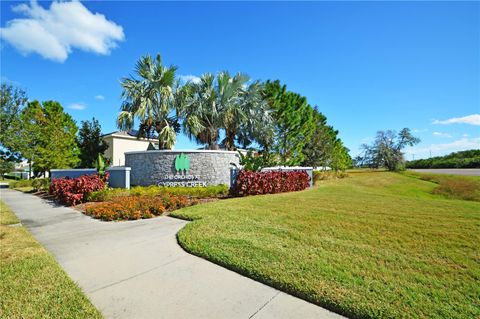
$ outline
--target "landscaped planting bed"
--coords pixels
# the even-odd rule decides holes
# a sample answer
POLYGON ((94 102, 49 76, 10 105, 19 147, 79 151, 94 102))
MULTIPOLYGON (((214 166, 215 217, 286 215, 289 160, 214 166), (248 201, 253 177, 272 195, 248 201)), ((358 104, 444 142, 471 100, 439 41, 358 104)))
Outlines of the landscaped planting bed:
POLYGON ((199 203, 197 199, 190 198, 183 196, 177 196, 165 194, 160 196, 130 196, 116 197, 110 201, 98 203, 92 203, 85 206, 85 213, 95 218, 107 221, 120 220, 132 220, 150 218, 161 215, 167 211, 170 211, 199 203))
POLYGON ((177 196, 185 196, 195 198, 223 198, 228 196, 229 189, 227 185, 214 185, 216 186, 198 187, 173 187, 151 186, 136 186, 129 189, 107 188, 90 193, 86 197, 87 201, 95 202, 108 201, 117 197, 132 196, 158 196, 167 194, 177 196))

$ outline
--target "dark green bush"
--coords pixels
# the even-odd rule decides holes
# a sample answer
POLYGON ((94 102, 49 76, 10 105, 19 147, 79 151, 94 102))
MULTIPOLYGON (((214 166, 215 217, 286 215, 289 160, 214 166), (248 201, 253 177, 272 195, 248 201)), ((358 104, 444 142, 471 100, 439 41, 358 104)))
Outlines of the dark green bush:
POLYGON ((416 168, 420 169, 427 168, 480 168, 480 150, 470 150, 466 151, 455 152, 444 156, 431 157, 432 158, 409 161, 405 164, 407 168, 416 168))

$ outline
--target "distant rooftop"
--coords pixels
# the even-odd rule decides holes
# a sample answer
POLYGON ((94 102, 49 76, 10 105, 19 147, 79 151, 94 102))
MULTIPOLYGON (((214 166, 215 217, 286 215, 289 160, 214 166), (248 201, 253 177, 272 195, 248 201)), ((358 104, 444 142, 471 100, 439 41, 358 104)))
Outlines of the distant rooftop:
MULTIPOLYGON (((131 130, 127 131, 116 131, 102 135, 102 137, 113 135, 128 136, 133 137, 137 137, 138 131, 139 130, 131 130)), ((145 138, 152 139, 158 139, 158 136, 154 134, 152 134, 149 136, 145 138)))

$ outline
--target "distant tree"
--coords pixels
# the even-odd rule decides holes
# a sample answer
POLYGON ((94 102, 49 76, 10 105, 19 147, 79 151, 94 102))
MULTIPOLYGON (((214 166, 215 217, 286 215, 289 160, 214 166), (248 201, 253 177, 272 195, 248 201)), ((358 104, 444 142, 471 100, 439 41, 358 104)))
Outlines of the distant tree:
POLYGON ((33 101, 28 104, 21 114, 21 128, 18 132, 19 136, 24 142, 17 151, 33 166, 33 171, 42 173, 57 168, 67 168, 74 167, 78 161, 78 147, 76 141, 76 134, 78 129, 75 122, 71 116, 64 112, 63 108, 58 102, 52 101, 48 101, 41 104, 37 101, 33 101))
POLYGON ((281 85, 277 79, 276 81, 266 81, 264 93, 272 112, 274 127, 274 137, 272 140, 272 145, 263 145, 264 148, 270 150, 279 156, 279 164, 286 165, 299 165, 304 161, 305 155, 303 152, 305 145, 315 130, 315 120, 313 116, 313 109, 307 102, 306 98, 296 93, 287 90, 285 85, 281 85))
POLYGON ((314 132, 306 142, 304 146, 303 152, 305 156, 304 160, 302 164, 307 166, 320 167, 329 167, 335 170, 344 170, 351 165, 351 159, 348 153, 348 149, 344 146, 342 141, 338 137, 338 131, 334 130, 333 127, 326 124, 326 117, 315 107, 313 110, 313 115, 315 126, 314 132))
POLYGON ((351 167, 353 163, 352 159, 349 154, 349 149, 344 146, 342 141, 337 138, 334 143, 330 158, 329 166, 336 171, 343 171, 351 167))
POLYGON ((419 159, 407 162, 406 165, 407 168, 480 168, 480 149, 473 149, 464 151, 454 152, 444 156, 438 156, 425 159, 419 159))
POLYGON ((0 178, 3 179, 4 174, 7 173, 8 173, 14 170, 15 166, 14 162, 6 159, 4 157, 0 156, 0 178))
POLYGON ((175 99, 176 95, 175 88, 176 88, 175 75, 177 67, 173 66, 167 67, 162 64, 161 56, 158 54, 154 60, 148 55, 140 58, 136 65, 135 72, 138 77, 133 77, 123 78, 121 84, 123 90, 122 95, 123 101, 120 113, 117 118, 117 124, 120 129, 127 130, 134 128, 135 119, 139 119, 139 126, 138 137, 150 137, 155 131, 158 135, 160 149, 171 149, 176 141, 176 135, 180 130, 180 126, 178 118, 172 114, 176 103, 175 99))
POLYGON ((405 162, 402 151, 406 146, 412 146, 419 143, 421 140, 413 136, 408 128, 403 128, 398 134, 394 131, 390 130, 384 131, 378 131, 374 142, 372 145, 362 144, 363 154, 359 159, 360 165, 362 165, 374 168, 384 167, 391 171, 404 169, 405 165, 405 162))
POLYGON ((79 156, 80 160, 79 167, 94 167, 98 161, 99 155, 103 155, 107 148, 108 148, 108 144, 101 138, 101 127, 98 121, 94 118, 90 121, 83 121, 82 120, 77 139, 77 143, 79 148, 80 154, 79 156))
POLYGON ((19 138, 18 131, 20 128, 20 115, 28 100, 26 93, 22 89, 16 88, 14 86, 3 83, 2 82, 0 90, 0 107, 1 105, 0 114, 0 156, 8 161, 19 161, 21 157, 17 150, 24 141, 19 138))

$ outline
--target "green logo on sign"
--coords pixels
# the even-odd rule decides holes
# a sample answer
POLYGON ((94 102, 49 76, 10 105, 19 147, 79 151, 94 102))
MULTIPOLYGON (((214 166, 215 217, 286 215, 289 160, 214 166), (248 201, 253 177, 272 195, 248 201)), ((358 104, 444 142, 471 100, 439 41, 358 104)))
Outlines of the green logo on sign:
POLYGON ((178 172, 182 172, 182 170, 185 172, 189 170, 190 169, 190 165, 188 157, 184 154, 183 153, 181 154, 176 156, 175 161, 175 168, 177 171, 178 172))

